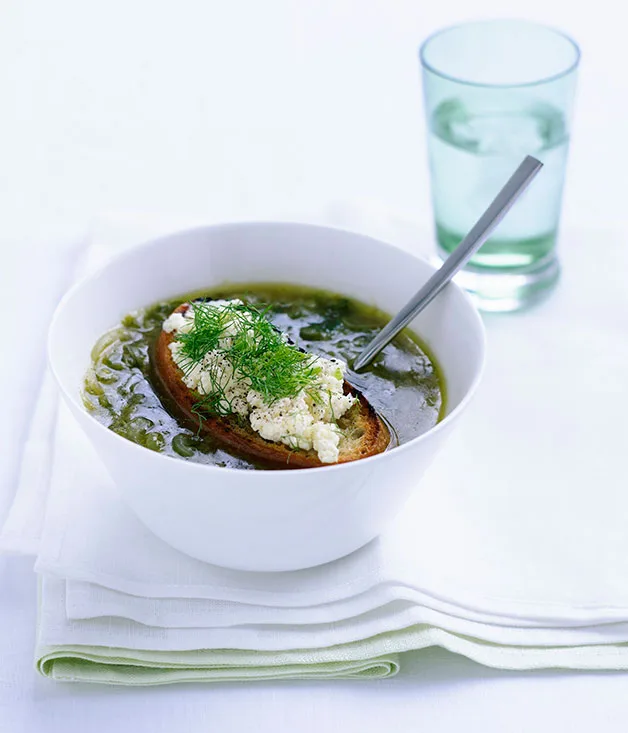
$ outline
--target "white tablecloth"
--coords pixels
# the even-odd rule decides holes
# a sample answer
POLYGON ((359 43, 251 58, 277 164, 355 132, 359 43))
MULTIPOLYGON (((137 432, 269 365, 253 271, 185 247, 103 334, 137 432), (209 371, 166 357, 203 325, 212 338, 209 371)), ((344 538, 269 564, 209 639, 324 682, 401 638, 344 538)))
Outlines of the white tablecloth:
MULTIPOLYGON (((375 200, 411 219, 429 221, 429 201, 415 52, 416 41, 436 27, 470 16, 462 0, 434 6, 409 0, 340 0, 307 4, 290 0, 156 3, 145 0, 86 3, 75 0, 24 0, 2 4, 0 11, 0 97, 4 113, 0 141, 0 286, 5 314, 0 359, 3 398, 0 425, 0 514, 13 482, 36 378, 42 363, 42 345, 49 314, 62 289, 74 245, 96 210, 117 209, 182 212, 193 217, 258 215, 290 208, 310 211, 320 201, 338 199, 375 200), (20 304, 19 321, 12 318, 10 304, 20 304)), ((499 673, 437 650, 415 655, 399 678, 375 683, 292 683, 127 690, 56 685, 36 677, 32 667, 36 588, 28 559, 0 559, 0 731, 172 731, 376 730, 503 731, 625 731, 628 679, 625 674, 545 673, 499 673)), ((530 0, 522 11, 530 17, 563 26, 582 41, 584 56, 562 245, 589 252, 580 262, 573 257, 570 267, 591 283, 582 298, 596 298, 595 255, 602 258, 609 242, 621 248, 626 217, 623 179, 628 149, 623 143, 628 117, 622 71, 628 60, 623 23, 613 22, 613 0, 582 6, 561 0, 530 0)), ((497 0, 478 0, 473 9, 476 16, 504 14, 497 0)), ((623 271, 628 274, 628 244, 623 271)))

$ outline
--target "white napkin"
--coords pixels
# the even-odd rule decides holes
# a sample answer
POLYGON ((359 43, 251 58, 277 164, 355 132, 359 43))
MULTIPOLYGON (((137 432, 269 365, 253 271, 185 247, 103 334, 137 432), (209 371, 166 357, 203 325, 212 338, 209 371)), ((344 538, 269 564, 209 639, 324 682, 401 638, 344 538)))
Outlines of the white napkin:
POLYGON ((417 564, 401 554, 402 548, 412 549, 413 525, 423 504, 415 499, 388 535, 347 558, 319 568, 289 573, 249 573, 225 570, 186 557, 156 538, 140 523, 121 500, 92 449, 64 406, 59 413, 52 487, 36 569, 45 574, 40 644, 97 644, 106 638, 108 645, 136 649, 176 650, 198 648, 219 648, 271 650, 304 649, 342 644, 419 624, 427 624, 492 643, 525 646, 592 644, 622 642, 628 639, 628 623, 609 621, 622 616, 607 610, 605 616, 589 611, 566 618, 553 615, 506 617, 496 608, 481 611, 429 594, 416 581, 417 564))
POLYGON ((0 552, 24 554, 37 554, 43 526, 45 511, 50 485, 50 474, 52 462, 53 431, 59 398, 57 388, 50 372, 46 371, 23 450, 18 481, 18 487, 0 533, 0 552))
MULTIPOLYGON (((251 606, 289 609, 305 609, 301 623, 311 623, 310 607, 333 604, 323 610, 332 622, 395 600, 408 600, 442 612, 461 616, 472 621, 516 623, 553 627, 586 625, 628 619, 624 607, 582 607, 551 603, 524 603, 466 592, 460 581, 456 588, 444 588, 432 581, 443 558, 425 545, 420 529, 426 515, 446 528, 448 520, 447 514, 438 515, 439 504, 429 504, 423 494, 419 492, 387 534, 361 550, 334 563, 304 571, 275 573, 248 573, 219 568, 188 557, 168 546, 144 527, 118 495, 94 451, 64 406, 59 412, 52 486, 36 570, 69 579, 69 604, 79 595, 83 609, 78 617, 111 615, 128 617, 128 598, 143 624, 151 613, 156 626, 181 625, 181 618, 190 617, 190 601, 229 601, 250 606, 243 611, 251 613, 251 606), (110 590, 105 596, 94 585, 110 590), (178 620, 166 621, 169 613, 178 620)), ((201 616, 197 625, 212 625, 213 608, 205 619, 201 616)))

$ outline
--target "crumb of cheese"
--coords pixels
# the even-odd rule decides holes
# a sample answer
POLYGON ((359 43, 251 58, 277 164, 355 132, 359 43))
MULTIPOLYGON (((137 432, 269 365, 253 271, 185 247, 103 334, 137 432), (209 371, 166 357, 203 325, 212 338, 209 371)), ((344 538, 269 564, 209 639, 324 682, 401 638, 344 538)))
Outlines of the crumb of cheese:
MULTIPOLYGON (((221 414, 238 414, 249 419, 252 429, 268 441, 284 443, 292 448, 306 451, 314 449, 322 463, 333 463, 338 460, 341 432, 335 422, 350 409, 356 401, 355 396, 343 394, 343 386, 346 364, 341 360, 315 357, 314 365, 320 369, 312 384, 292 398, 282 398, 267 404, 262 394, 252 389, 249 380, 235 370, 225 355, 218 350, 208 352, 202 361, 190 367, 184 361, 180 343, 175 340, 170 345, 173 359, 184 371, 183 382, 191 389, 202 395, 219 391, 222 396, 218 409, 221 414)), ((162 326, 165 332, 189 333, 194 327, 193 307, 183 313, 172 313, 162 326)), ((218 349, 224 349, 236 331, 236 323, 228 324, 218 349)), ((241 303, 237 300, 225 301, 211 301, 215 308, 223 307, 227 303, 241 303)))

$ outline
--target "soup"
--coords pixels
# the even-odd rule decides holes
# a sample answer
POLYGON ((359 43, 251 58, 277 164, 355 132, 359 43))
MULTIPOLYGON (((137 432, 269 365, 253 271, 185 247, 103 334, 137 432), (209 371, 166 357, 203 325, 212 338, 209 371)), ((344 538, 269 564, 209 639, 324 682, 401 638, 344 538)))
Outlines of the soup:
MULTIPOLYGON (((83 397, 85 406, 97 419, 114 432, 149 449, 186 460, 232 468, 257 469, 266 467, 226 449, 224 444, 181 419, 170 403, 153 371, 150 358, 166 320, 179 305, 199 299, 224 300, 238 299, 258 310, 296 345, 310 354, 351 363, 390 318, 383 312, 352 299, 325 291, 283 284, 256 284, 224 286, 159 303, 126 315, 118 325, 99 339, 92 352, 92 363, 85 379, 83 397)), ((394 339, 359 375, 361 392, 389 428, 392 446, 407 442, 434 426, 443 414, 445 400, 443 379, 434 358, 416 335, 406 330, 394 339)))

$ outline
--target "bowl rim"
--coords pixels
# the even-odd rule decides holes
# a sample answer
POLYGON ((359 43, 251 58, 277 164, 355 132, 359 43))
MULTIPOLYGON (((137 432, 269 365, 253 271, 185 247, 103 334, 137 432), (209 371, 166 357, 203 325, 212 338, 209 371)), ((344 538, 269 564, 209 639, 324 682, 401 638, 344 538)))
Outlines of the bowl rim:
MULTIPOLYGON (((161 242, 174 238, 208 231, 255 228, 269 226, 278 227, 303 227, 321 232, 336 232, 352 235, 370 240, 386 250, 395 251, 421 262, 434 272, 436 268, 426 259, 381 239, 345 228, 290 220, 245 220, 241 221, 207 224, 178 230, 146 240, 127 248, 112 257, 89 274, 80 278, 65 292, 55 309, 48 328, 46 341, 48 365, 64 398, 87 417, 96 427, 97 431, 132 450, 139 450, 146 459, 149 452, 157 460, 174 461, 185 470, 208 472, 216 472, 218 476, 228 473, 242 476, 244 481, 254 481, 259 479, 243 477, 265 476, 269 471, 246 470, 188 461, 148 449, 113 432, 87 411, 79 398, 67 389, 59 375, 52 357, 53 347, 53 336, 58 321, 67 304, 77 292, 104 274, 109 268, 137 255, 138 251, 147 250, 161 242)), ((278 480, 278 476, 285 475, 294 479, 294 474, 334 472, 385 460, 390 456, 411 449, 431 436, 439 433, 455 420, 473 398, 484 373, 486 358, 486 330, 480 314, 469 295, 453 281, 445 287, 457 290, 472 315, 480 338, 480 363, 475 376, 464 396, 452 411, 432 427, 409 441, 378 454, 353 461, 293 470, 278 470, 271 473, 278 480)))

